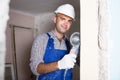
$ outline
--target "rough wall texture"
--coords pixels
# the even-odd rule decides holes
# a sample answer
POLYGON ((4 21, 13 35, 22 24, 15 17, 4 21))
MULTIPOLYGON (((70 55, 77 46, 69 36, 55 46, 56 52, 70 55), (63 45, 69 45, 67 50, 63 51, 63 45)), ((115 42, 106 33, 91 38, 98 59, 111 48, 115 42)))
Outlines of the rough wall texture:
POLYGON ((4 69, 5 55, 5 50, 6 50, 5 46, 6 48, 5 43, 6 45, 5 39, 6 41, 5 33, 7 20, 9 19, 8 14, 9 9, 9 5, 7 4, 9 4, 9 0, 1 0, 0 3, 0 80, 4 80, 4 69))
POLYGON ((109 57, 108 52, 108 28, 109 24, 108 26, 109 19, 107 18, 109 18, 108 11, 108 0, 98 0, 98 27, 99 25, 98 32, 98 39, 99 53, 99 78, 97 79, 102 80, 109 80, 109 73, 108 70, 109 72, 108 68, 109 70, 108 65, 108 55, 109 57))
POLYGON ((49 13, 44 13, 43 15, 43 13, 38 15, 38 16, 35 17, 35 30, 34 33, 35 31, 34 35, 35 33, 34 37, 35 36, 39 34, 45 33, 53 29, 54 25, 53 22, 53 18, 55 14, 51 12, 47 12, 49 13))

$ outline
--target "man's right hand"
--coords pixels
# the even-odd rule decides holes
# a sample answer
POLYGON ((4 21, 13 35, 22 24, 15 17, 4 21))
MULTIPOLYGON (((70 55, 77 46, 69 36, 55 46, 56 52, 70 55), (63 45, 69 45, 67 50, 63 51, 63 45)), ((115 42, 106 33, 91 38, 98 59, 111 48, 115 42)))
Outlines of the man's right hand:
POLYGON ((66 55, 62 58, 62 59, 58 61, 58 68, 61 69, 69 69, 74 67, 76 61, 76 57, 77 57, 74 53, 70 53, 66 55))

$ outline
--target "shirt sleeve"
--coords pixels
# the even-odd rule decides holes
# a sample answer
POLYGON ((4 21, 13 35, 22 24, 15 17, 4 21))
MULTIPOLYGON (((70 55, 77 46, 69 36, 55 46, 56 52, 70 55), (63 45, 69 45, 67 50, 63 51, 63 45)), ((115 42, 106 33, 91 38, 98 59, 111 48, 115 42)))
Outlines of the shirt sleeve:
POLYGON ((33 74, 38 75, 40 74, 37 72, 37 67, 39 63, 44 62, 43 59, 43 55, 44 57, 45 50, 47 43, 48 39, 47 35, 43 34, 45 35, 39 35, 38 38, 37 36, 33 42, 32 48, 31 51, 30 64, 31 72, 32 70, 33 74))

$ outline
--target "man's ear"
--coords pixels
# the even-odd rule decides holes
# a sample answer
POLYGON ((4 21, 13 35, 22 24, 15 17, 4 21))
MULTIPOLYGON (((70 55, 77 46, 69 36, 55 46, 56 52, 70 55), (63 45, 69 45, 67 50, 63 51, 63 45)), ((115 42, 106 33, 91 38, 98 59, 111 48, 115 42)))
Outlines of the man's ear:
POLYGON ((53 19, 53 20, 55 24, 57 19, 55 15, 53 19))

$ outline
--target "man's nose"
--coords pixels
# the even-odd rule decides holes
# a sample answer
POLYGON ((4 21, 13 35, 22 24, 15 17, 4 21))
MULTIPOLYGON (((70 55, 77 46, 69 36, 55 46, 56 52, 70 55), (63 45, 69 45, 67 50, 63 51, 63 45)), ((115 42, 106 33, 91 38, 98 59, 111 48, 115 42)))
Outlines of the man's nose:
POLYGON ((66 25, 68 25, 69 24, 67 20, 65 20, 64 23, 66 25))

